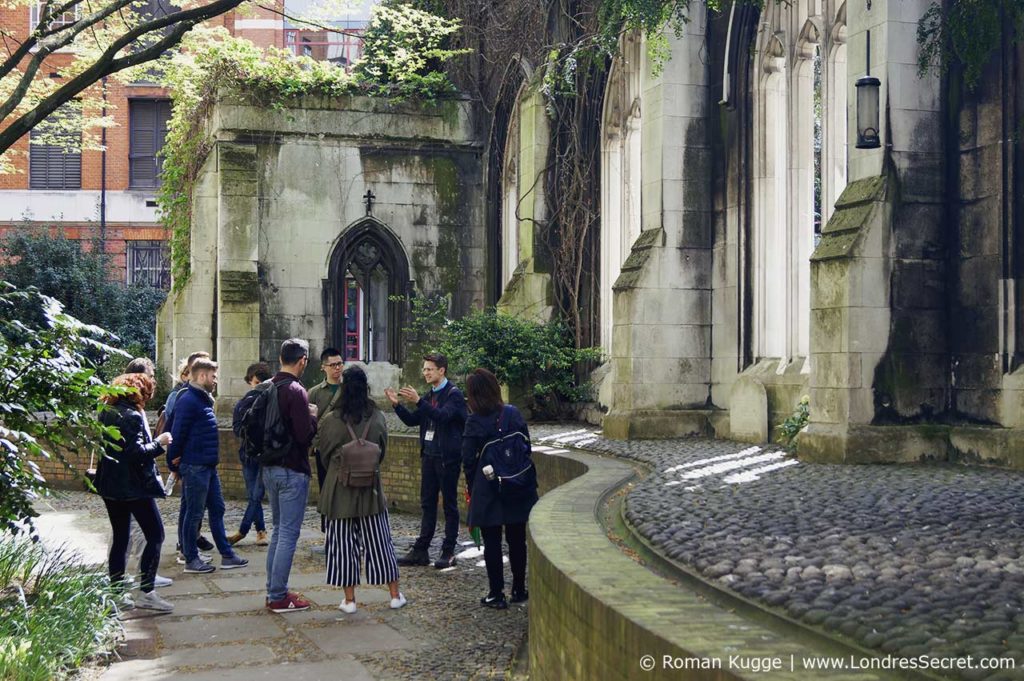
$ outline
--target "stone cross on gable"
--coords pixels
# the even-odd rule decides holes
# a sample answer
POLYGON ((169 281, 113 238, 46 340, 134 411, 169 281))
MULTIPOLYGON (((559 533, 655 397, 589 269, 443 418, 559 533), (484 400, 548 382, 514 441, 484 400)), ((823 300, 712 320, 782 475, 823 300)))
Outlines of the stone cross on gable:
POLYGON ((373 190, 368 189, 366 193, 362 198, 365 200, 366 208, 366 215, 370 217, 372 210, 372 206, 375 199, 376 198, 372 191, 373 190))

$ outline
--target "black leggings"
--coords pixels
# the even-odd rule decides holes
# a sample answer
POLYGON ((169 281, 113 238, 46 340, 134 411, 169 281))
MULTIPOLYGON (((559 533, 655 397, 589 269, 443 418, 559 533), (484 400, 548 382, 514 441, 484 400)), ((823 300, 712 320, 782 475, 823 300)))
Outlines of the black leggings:
POLYGON ((130 538, 131 518, 135 518, 147 541, 140 560, 140 585, 142 592, 152 592, 159 562, 161 547, 164 540, 164 528, 155 499, 150 498, 125 501, 106 499, 104 501, 113 531, 113 538, 108 560, 110 579, 113 584, 123 581, 130 538))
MULTIPOLYGON (((480 527, 484 545, 484 558, 489 582, 490 594, 495 595, 504 592, 504 569, 502 557, 502 526, 480 527)), ((527 555, 526 540, 526 523, 504 525, 505 538, 508 545, 509 559, 512 576, 512 590, 521 592, 525 587, 527 555)))

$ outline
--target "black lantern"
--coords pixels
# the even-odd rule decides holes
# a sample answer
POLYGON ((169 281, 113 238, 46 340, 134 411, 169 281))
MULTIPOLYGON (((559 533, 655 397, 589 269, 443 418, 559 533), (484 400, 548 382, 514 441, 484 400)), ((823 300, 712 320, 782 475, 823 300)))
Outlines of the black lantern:
POLYGON ((867 31, 867 74, 856 81, 855 85, 857 89, 857 138, 856 147, 861 149, 876 148, 880 147, 879 128, 880 90, 880 80, 870 75, 870 31, 867 31))
POLYGON ((879 116, 880 80, 875 77, 868 75, 856 80, 857 96, 857 148, 876 148, 880 146, 879 131, 879 116))

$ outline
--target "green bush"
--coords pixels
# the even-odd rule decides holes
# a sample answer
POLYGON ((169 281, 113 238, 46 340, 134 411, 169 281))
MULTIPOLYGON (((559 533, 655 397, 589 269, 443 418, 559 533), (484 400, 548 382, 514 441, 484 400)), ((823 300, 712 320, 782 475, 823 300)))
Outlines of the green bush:
POLYGON ((563 416, 563 405, 590 399, 590 385, 578 377, 577 372, 584 364, 600 360, 599 351, 594 348, 576 349, 564 325, 559 322, 539 323, 498 313, 494 308, 473 312, 460 320, 447 321, 448 298, 443 296, 414 298, 411 302, 411 323, 407 328, 417 352, 439 351, 447 356, 449 363, 448 375, 460 385, 467 374, 477 367, 487 368, 513 391, 525 391, 529 406, 540 418, 555 418, 563 416))
POLYGON ((44 681, 65 676, 90 658, 111 651, 121 628, 116 616, 118 594, 105 575, 83 565, 77 555, 65 549, 47 551, 41 544, 22 537, 0 534, 0 678, 13 681, 44 681))
POLYGON ((809 422, 809 396, 803 396, 797 406, 793 414, 783 421, 777 428, 779 432, 780 440, 787 449, 792 449, 794 445, 796 437, 799 433, 809 422))
POLYGON ((97 400, 105 395, 123 394, 126 389, 107 386, 97 376, 96 365, 111 356, 125 354, 107 344, 110 335, 98 327, 86 325, 64 312, 59 302, 32 289, 22 291, 0 280, 0 385, 0 528, 16 533, 31 529, 31 520, 36 514, 32 507, 33 500, 46 492, 46 482, 33 459, 56 457, 63 461, 62 452, 97 451, 105 434, 117 439, 117 428, 103 426, 97 419, 97 400))
MULTIPOLYGON (((67 313, 86 323, 105 328, 119 338, 118 346, 142 356, 152 357, 154 352, 156 314, 167 292, 147 286, 127 287, 109 279, 111 262, 99 242, 93 241, 89 250, 83 250, 81 242, 59 236, 52 238, 44 231, 20 229, 13 231, 0 242, 0 249, 5 255, 6 263, 0 266, 0 278, 20 288, 35 287, 43 294, 61 301, 67 313)), ((108 379, 117 374, 109 370, 102 373, 108 379)))

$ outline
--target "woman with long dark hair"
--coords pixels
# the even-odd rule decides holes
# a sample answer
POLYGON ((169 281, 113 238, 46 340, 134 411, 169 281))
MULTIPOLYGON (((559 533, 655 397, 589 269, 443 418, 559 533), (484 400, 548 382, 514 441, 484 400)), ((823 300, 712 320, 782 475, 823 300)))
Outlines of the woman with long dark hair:
POLYGON ((327 467, 317 509, 326 519, 327 583, 344 588, 344 598, 338 607, 348 615, 356 612, 355 588, 360 582, 360 568, 365 554, 367 584, 388 584, 391 596, 390 607, 396 609, 405 606, 406 600, 399 590, 399 570, 390 532, 388 512, 379 473, 379 465, 385 454, 388 433, 384 415, 370 398, 366 374, 359 366, 351 366, 342 373, 340 407, 322 417, 318 426, 321 456, 327 467), (357 439, 378 445, 380 452, 372 482, 366 485, 356 484, 349 472, 351 462, 346 462, 345 446, 357 439))
POLYGON ((120 438, 105 443, 104 454, 98 464, 94 486, 105 503, 113 534, 108 561, 111 583, 118 584, 123 582, 130 536, 131 518, 135 519, 146 540, 140 562, 142 595, 133 603, 135 607, 167 612, 173 611, 173 605, 159 596, 153 588, 164 537, 164 526, 155 500, 166 496, 154 461, 171 441, 171 433, 163 433, 153 440, 145 415, 144 406, 154 393, 155 381, 146 374, 133 373, 117 376, 112 384, 132 389, 126 395, 103 398, 108 407, 100 412, 99 419, 104 425, 117 427, 120 438))
POLYGON ((504 528, 512 576, 511 603, 521 603, 528 599, 526 584, 526 524, 531 510, 537 499, 536 475, 531 466, 525 473, 527 484, 514 488, 507 485, 502 489, 500 480, 495 478, 493 467, 480 460, 487 444, 513 433, 521 433, 525 439, 525 446, 529 448, 529 431, 524 418, 517 408, 503 403, 498 382, 493 373, 478 367, 466 379, 466 394, 471 414, 467 420, 462 442, 463 465, 470 494, 468 525, 480 528, 484 544, 484 557, 489 583, 489 593, 479 602, 486 607, 504 609, 509 606, 504 591, 504 570, 502 554, 502 532, 504 528))

